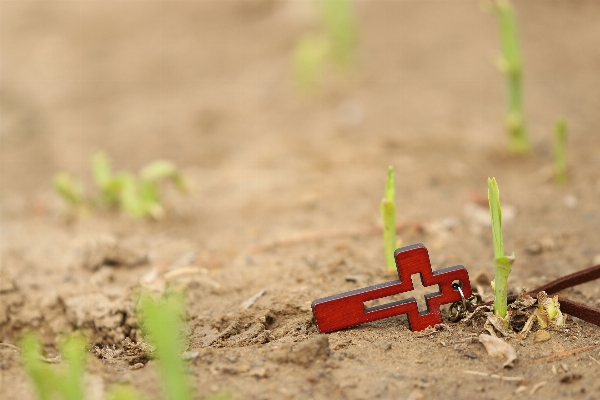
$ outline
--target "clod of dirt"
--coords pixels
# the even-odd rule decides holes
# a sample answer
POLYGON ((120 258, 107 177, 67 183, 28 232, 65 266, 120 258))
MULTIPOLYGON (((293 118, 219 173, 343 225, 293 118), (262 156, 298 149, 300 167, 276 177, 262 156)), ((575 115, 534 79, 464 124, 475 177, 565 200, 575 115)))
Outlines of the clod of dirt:
POLYGON ((199 352, 197 351, 188 351, 183 353, 182 352, 181 358, 185 361, 189 361, 194 360, 199 357, 199 352))
POLYGON ((13 280, 3 272, 0 272, 0 294, 8 293, 16 290, 16 287, 13 280))
POLYGON ((97 343, 110 344, 117 344, 123 342, 127 336, 138 341, 137 321, 133 316, 133 306, 130 301, 121 299, 114 301, 109 300, 106 296, 100 293, 91 293, 83 295, 71 297, 64 300, 66 315, 67 319, 74 327, 90 331, 93 341, 97 343))
POLYGON ((481 272, 477 273, 474 279, 475 283, 482 286, 486 287, 490 287, 491 283, 491 280, 488 274, 484 271, 479 271, 481 272))
POLYGON ((548 252, 553 251, 561 247, 559 242, 551 237, 544 237, 539 240, 535 242, 531 243, 526 247, 526 251, 530 254, 534 255, 539 254, 543 252, 548 252))
POLYGON ((144 342, 134 342, 127 338, 121 342, 120 348, 114 345, 101 347, 97 346, 93 349, 93 353, 102 360, 105 365, 117 368, 127 364, 129 369, 138 369, 144 366, 152 357, 154 351, 154 347, 144 342))
POLYGON ((580 374, 568 374, 561 378, 559 382, 564 383, 568 384, 581 379, 583 376, 580 374))
POLYGON ((506 361, 503 365, 503 367, 511 367, 513 363, 517 358, 516 350, 510 344, 499 338, 484 334, 479 335, 479 340, 484 346, 489 355, 494 358, 501 358, 506 357, 506 361))
POLYGON ((264 367, 258 367, 251 369, 248 373, 248 375, 254 377, 258 379, 267 378, 269 375, 269 370, 264 367))
POLYGON ((273 352, 270 358, 274 361, 281 363, 291 362, 297 364, 307 367, 317 360, 325 360, 330 356, 329 337, 326 335, 317 335, 317 336, 293 347, 289 345, 285 345, 273 352))
POLYGON ((535 334, 534 339, 534 343, 540 343, 545 342, 551 339, 551 336, 549 332, 545 330, 541 329, 543 330, 538 330, 535 334))
POLYGON ((134 266, 147 262, 147 257, 146 253, 132 247, 123 244, 111 235, 99 235, 99 236, 79 238, 75 246, 73 253, 73 265, 89 270, 95 270, 103 265, 118 266, 134 266))

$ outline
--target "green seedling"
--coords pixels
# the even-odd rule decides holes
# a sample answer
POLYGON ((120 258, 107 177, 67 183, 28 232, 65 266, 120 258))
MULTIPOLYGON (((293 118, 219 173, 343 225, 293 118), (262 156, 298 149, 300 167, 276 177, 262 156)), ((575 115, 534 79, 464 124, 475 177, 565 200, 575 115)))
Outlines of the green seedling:
POLYGON ((319 84, 323 67, 325 64, 329 50, 328 43, 321 35, 311 34, 307 34, 299 40, 294 50, 293 57, 294 74, 296 82, 301 86, 308 89, 315 89, 319 84))
POLYGON ((540 327, 545 328, 550 327, 556 330, 560 330, 564 327, 566 320, 566 316, 561 313, 558 296, 550 297, 548 296, 545 291, 542 291, 537 294, 538 301, 537 320, 540 327))
POLYGON ((387 266, 390 271, 394 271, 396 268, 394 254, 396 247, 396 225, 395 216, 396 218, 394 172, 393 167, 389 165, 386 183, 385 198, 382 199, 380 209, 383 221, 383 225, 384 245, 386 261, 387 266))
MULTIPOLYGON (((192 391, 187 375, 185 363, 182 358, 183 340, 181 335, 183 331, 184 299, 182 293, 172 293, 157 301, 151 298, 149 294, 145 293, 141 295, 139 312, 143 329, 155 348, 156 363, 164 391, 164 398, 170 400, 193 400, 192 391)), ((41 345, 37 338, 30 334, 24 336, 21 343, 23 365, 32 382, 39 400, 83 400, 85 392, 83 378, 85 367, 85 353, 86 343, 83 337, 76 334, 70 336, 59 346, 63 359, 63 365, 48 364, 41 356, 41 345)), ((146 398, 129 386, 116 385, 107 392, 106 400, 141 400, 146 398)), ((226 393, 219 393, 210 397, 211 400, 227 400, 232 398, 226 393)))
POLYGON ((561 118, 556 122, 555 129, 554 152, 554 174, 555 178, 558 183, 567 183, 567 163, 566 159, 567 133, 567 125, 566 120, 561 118))
POLYGON ((106 400, 144 400, 143 396, 138 392, 134 389, 128 386, 122 385, 116 385, 109 391, 106 397, 106 400))
POLYGON ((311 89, 318 87, 325 66, 330 63, 342 68, 349 68, 355 64, 357 41, 357 23, 354 0, 320 0, 319 9, 322 23, 318 31, 308 33, 300 38, 293 52, 293 68, 296 81, 302 88, 311 89))
POLYGON ((127 172, 112 173, 110 159, 103 153, 99 152, 94 155, 91 167, 94 180, 98 193, 98 198, 87 198, 84 193, 83 186, 65 173, 61 173, 56 176, 54 182, 55 189, 71 206, 79 208, 84 207, 102 207, 115 208, 126 212, 134 218, 149 218, 160 219, 165 215, 160 196, 160 182, 166 180, 172 182, 180 192, 187 192, 186 183, 181 173, 172 162, 164 160, 153 161, 142 169, 138 175, 127 172))
POLYGON ((64 400, 82 400, 84 396, 84 389, 83 378, 85 359, 85 341, 81 336, 73 335, 65 340, 60 347, 61 354, 65 365, 60 366, 49 364, 42 360, 40 343, 38 339, 29 333, 21 339, 22 357, 23 365, 33 384, 39 400, 50 400, 58 397, 64 400))
MULTIPOLYGON (((43 360, 41 353, 41 346, 39 341, 33 334, 26 334, 21 341, 22 359, 24 368, 33 384, 38 400, 81 400, 85 399, 84 381, 86 342, 82 336, 75 334, 68 336, 59 348, 65 365, 58 365, 50 364, 43 360)), ((107 400, 142 400, 141 395, 131 388, 123 386, 116 386, 109 391, 107 400)))
POLYGON ((515 10, 510 0, 494 0, 493 5, 499 20, 502 54, 499 63, 499 69, 505 74, 506 88, 506 101, 507 113, 505 121, 509 136, 509 150, 518 154, 523 154, 528 152, 530 148, 529 140, 525 125, 522 96, 522 63, 519 48, 519 43, 515 10))
POLYGON ((514 252, 509 256, 504 256, 504 249, 502 231, 502 215, 499 197, 499 190, 495 178, 488 178, 488 196, 492 225, 492 229, 494 248, 494 262, 495 278, 492 284, 494 291, 494 313, 504 320, 505 327, 508 328, 507 311, 507 282, 511 267, 515 259, 514 252))
POLYGON ((355 5, 353 0, 323 0, 321 5, 323 22, 328 40, 330 44, 330 54, 333 61, 338 65, 344 67, 348 67, 354 64, 355 58, 357 39, 357 20, 355 12, 355 5))
POLYGON ((165 397, 170 400, 192 400, 191 388, 185 372, 185 365, 181 357, 183 346, 180 334, 183 330, 183 323, 182 316, 184 312, 184 302, 183 295, 179 293, 173 293, 156 302, 149 294, 142 294, 140 311, 143 318, 143 329, 156 349, 157 365, 163 386, 165 397))
POLYGON ((83 206, 85 202, 85 195, 82 185, 70 175, 66 173, 59 173, 54 178, 53 185, 58 194, 73 208, 79 208, 83 206))

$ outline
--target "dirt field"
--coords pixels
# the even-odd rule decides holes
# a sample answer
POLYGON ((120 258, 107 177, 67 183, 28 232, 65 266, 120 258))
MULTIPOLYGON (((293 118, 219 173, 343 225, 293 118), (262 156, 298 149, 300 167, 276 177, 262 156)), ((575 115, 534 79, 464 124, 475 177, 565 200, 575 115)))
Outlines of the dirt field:
MULTIPOLYGON (((20 333, 29 328, 42 334, 48 358, 56 355, 57 334, 83 329, 95 344, 121 346, 123 339, 141 340, 134 311, 140 285, 160 292, 168 285, 184 285, 188 290, 189 350, 199 352, 189 365, 198 398, 225 390, 240 399, 505 399, 514 397, 600 399, 600 347, 550 361, 536 362, 538 358, 600 343, 600 328, 570 317, 565 332, 552 332, 550 342, 509 339, 519 355, 513 369, 502 369, 502 360, 490 358, 476 338, 483 326, 444 321, 449 329, 421 334, 410 332, 405 315, 326 335, 329 341, 319 339, 309 304, 314 299, 390 280, 383 255, 379 211, 388 164, 395 166, 399 232, 403 244, 423 243, 428 247, 434 269, 464 264, 473 279, 481 272, 493 278, 491 229, 487 224, 486 178, 497 177, 503 206, 505 248, 518 257, 509 280, 510 290, 532 289, 552 279, 600 263, 600 96, 600 1, 518 1, 527 124, 535 148, 530 156, 518 158, 505 153, 503 80, 495 65, 499 43, 495 18, 481 10, 477 1, 357 1, 360 24, 360 60, 355 74, 328 77, 318 94, 305 97, 293 86, 290 59, 296 39, 316 25, 309 2, 286 0, 213 1, 183 2, 114 2, 0 1, 1 154, 0 343, 17 344, 20 333), (97 149, 111 155, 116 169, 137 170, 152 160, 166 158, 179 164, 193 188, 187 197, 166 188, 167 218, 158 222, 142 222, 105 211, 75 221, 64 218, 65 207, 52 191, 52 175, 67 170, 92 187, 89 162, 97 149), (569 183, 557 186, 551 178, 553 125, 560 115, 569 120, 569 183), (469 370, 524 379, 514 382, 464 373, 469 370), (262 289, 266 292, 247 310, 239 306, 262 289), (129 257, 106 262, 115 245, 129 257)), ((101 359, 89 353, 87 380, 91 399, 99 399, 114 382, 129 382, 152 398, 160 398, 153 360, 134 370, 125 361, 101 359)), ((10 400, 34 398, 14 347, 0 345, 0 398, 10 400)), ((588 283, 560 294, 600 308, 600 284, 588 283)))

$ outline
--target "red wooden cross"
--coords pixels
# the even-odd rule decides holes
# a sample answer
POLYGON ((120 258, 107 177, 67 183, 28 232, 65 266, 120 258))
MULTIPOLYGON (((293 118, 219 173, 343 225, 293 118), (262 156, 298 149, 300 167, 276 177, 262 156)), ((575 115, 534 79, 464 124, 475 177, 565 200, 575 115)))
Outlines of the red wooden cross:
POLYGON ((458 282, 466 298, 470 297, 472 293, 467 270, 461 265, 451 267, 433 272, 431 266, 427 249, 423 244, 416 244, 395 250, 395 257, 398 273, 400 279, 319 299, 312 302, 312 307, 317 326, 320 332, 325 333, 342 329, 368 322, 407 313, 411 331, 419 331, 443 322, 439 306, 461 300, 460 291, 451 283, 458 282), (414 289, 411 278, 412 274, 420 274, 422 283, 426 286, 439 285, 439 291, 425 295, 427 310, 419 311, 415 297, 369 308, 366 307, 365 302, 410 291, 414 289))

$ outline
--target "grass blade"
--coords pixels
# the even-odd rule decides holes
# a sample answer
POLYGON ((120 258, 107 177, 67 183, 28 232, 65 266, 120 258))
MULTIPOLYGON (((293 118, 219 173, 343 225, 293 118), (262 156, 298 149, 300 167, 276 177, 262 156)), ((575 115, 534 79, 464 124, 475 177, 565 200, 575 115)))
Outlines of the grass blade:
POLYGON ((381 203, 380 209, 383 221, 384 247, 386 260, 386 264, 389 270, 395 270, 396 266, 395 262, 394 253, 396 246, 396 218, 395 195, 395 180, 393 167, 391 165, 388 169, 388 173, 386 183, 385 197, 381 203))
POLYGON ((181 355, 183 345, 180 335, 183 329, 182 316, 184 312, 184 296, 176 292, 167 296, 162 301, 156 301, 146 294, 141 297, 141 311, 143 318, 143 326, 152 343, 156 347, 157 364, 166 398, 170 400, 192 400, 191 391, 185 372, 185 367, 181 355))

